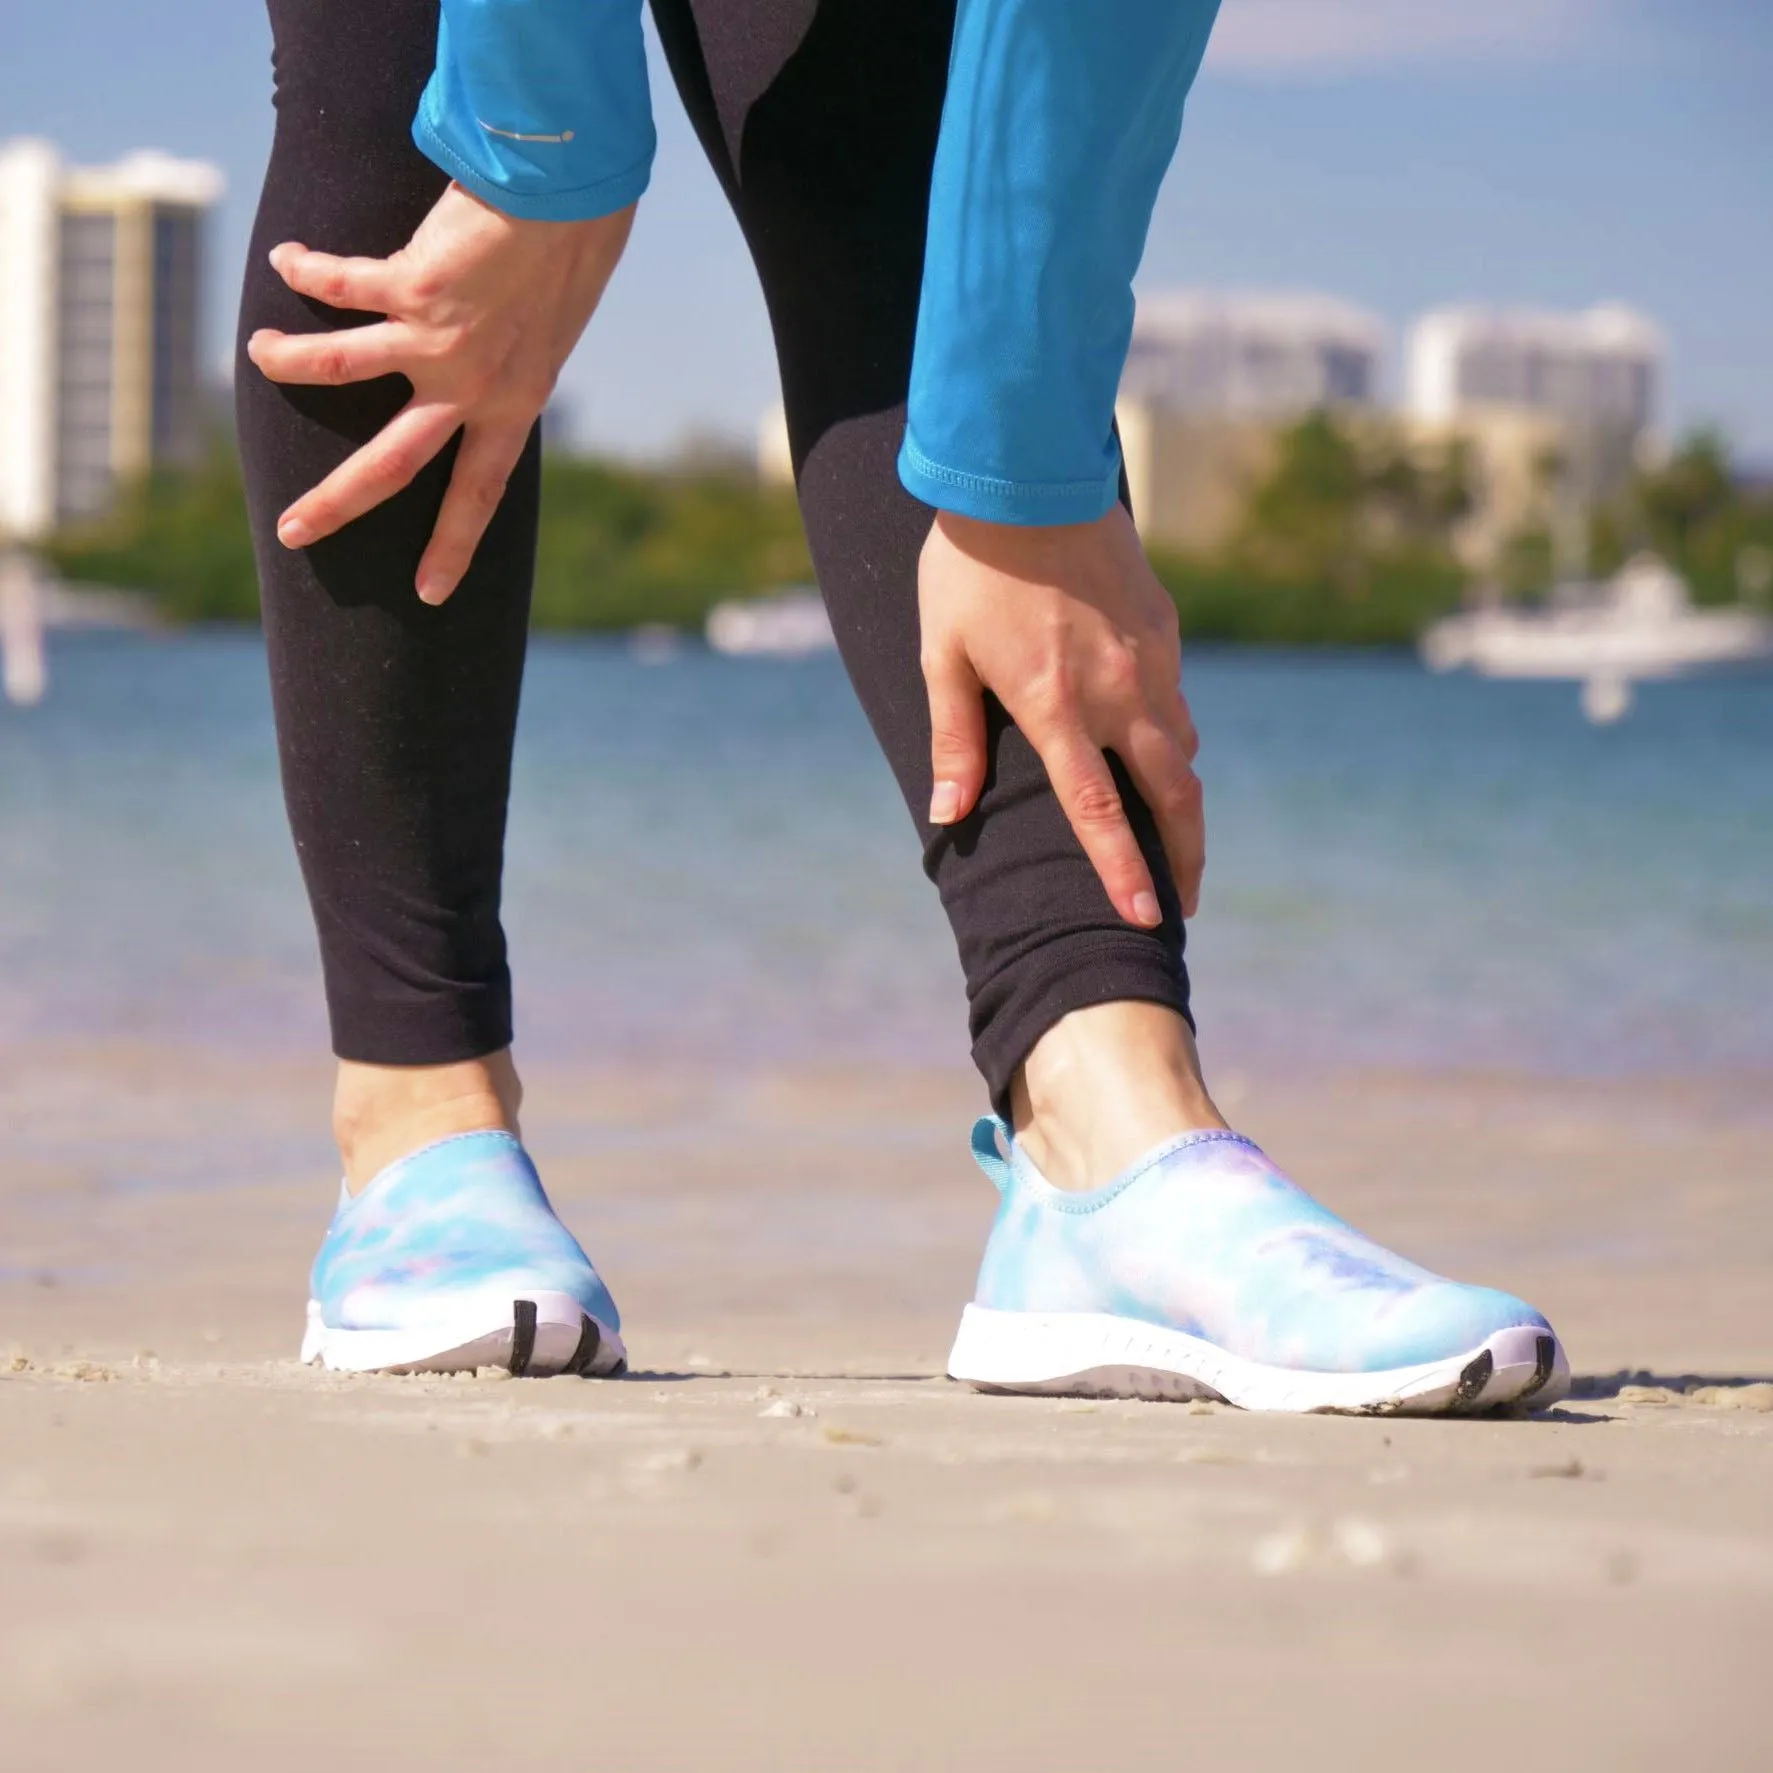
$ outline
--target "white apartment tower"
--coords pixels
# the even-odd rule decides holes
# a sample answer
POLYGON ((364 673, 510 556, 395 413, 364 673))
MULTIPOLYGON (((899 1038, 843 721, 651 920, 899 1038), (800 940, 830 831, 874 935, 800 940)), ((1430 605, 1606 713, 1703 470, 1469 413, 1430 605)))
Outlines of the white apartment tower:
POLYGON ((1461 438, 1472 448, 1480 503, 1467 526, 1461 549, 1474 566, 1493 562, 1512 534, 1541 523, 1550 527, 1565 571, 1578 572, 1586 554, 1586 513, 1626 487, 1654 425, 1664 356, 1663 338, 1652 322, 1628 308, 1608 304, 1573 313, 1460 307, 1431 311, 1416 322, 1409 338, 1406 369, 1407 407, 1420 437, 1461 438))
POLYGON ((221 190, 221 174, 206 164, 143 151, 104 168, 70 168, 48 142, 20 138, 0 148, 0 538, 29 539, 103 510, 116 485, 157 465, 190 461, 201 448, 199 304, 204 221, 221 190))
POLYGON ((1122 398, 1175 413, 1283 421, 1322 407, 1372 404, 1376 399, 1386 333, 1380 320, 1337 299, 1315 294, 1246 294, 1179 291, 1141 297, 1121 389, 1122 398))
POLYGON ((1447 308, 1426 313, 1412 328, 1408 351, 1408 401, 1416 417, 1431 423, 1452 421, 1475 410, 1506 408, 1546 413, 1572 434, 1607 430, 1638 438, 1653 422, 1663 354, 1662 336, 1648 319, 1623 306, 1605 305, 1574 313, 1447 308))
POLYGON ((1319 294, 1253 294, 1180 291, 1141 296, 1117 405, 1117 418, 1133 511, 1146 538, 1183 547, 1210 548, 1219 545, 1241 520, 1250 492, 1272 468, 1280 429, 1317 409, 1363 409, 1376 402, 1386 334, 1382 321, 1344 302, 1319 294))

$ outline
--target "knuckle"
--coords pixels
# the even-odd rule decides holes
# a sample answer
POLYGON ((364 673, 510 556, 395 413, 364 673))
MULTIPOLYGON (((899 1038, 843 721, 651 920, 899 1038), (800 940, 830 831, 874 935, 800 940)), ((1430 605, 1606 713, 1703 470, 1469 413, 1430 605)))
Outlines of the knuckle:
POLYGON ((389 493, 402 488, 412 480, 422 463, 416 452, 406 447, 390 448, 373 469, 372 479, 377 486, 389 493))
POLYGON ((1198 777, 1192 771, 1179 774, 1165 786, 1160 798, 1162 810, 1173 815, 1190 816, 1199 810, 1203 803, 1202 786, 1198 777))
POLYGON ((943 756, 970 755, 974 747, 973 733, 965 724, 951 715, 943 714, 936 717, 932 723, 932 750, 943 756))
POLYGON ((351 380, 351 364, 349 354, 343 346, 335 343, 322 347, 317 354, 316 371, 322 380, 331 384, 339 384, 351 380))
POLYGON ((1098 662, 1096 670, 1097 683, 1100 690, 1113 700, 1120 701, 1131 699, 1139 694, 1141 687, 1139 663, 1132 651, 1124 646, 1115 646, 1107 649, 1098 662))
POLYGON ((1075 672, 1065 661, 1053 661, 1034 676, 1028 687, 1027 698, 1030 708, 1049 722, 1070 722, 1081 704, 1075 672))
POLYGON ((489 515, 496 510, 504 495, 507 483, 504 476, 482 475, 472 478, 467 488, 467 497, 471 508, 478 514, 489 515))
POLYGON ((1076 785, 1072 798, 1073 816, 1077 823, 1092 827, 1112 826, 1124 818, 1121 800, 1111 781, 1090 777, 1076 785))

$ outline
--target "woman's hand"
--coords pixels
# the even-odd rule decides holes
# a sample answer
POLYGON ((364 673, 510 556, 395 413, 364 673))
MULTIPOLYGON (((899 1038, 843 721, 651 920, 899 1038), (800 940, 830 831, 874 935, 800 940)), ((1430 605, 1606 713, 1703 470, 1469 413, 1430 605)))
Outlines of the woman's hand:
POLYGON ((1115 751, 1155 817, 1186 916, 1197 909, 1205 850, 1201 787, 1192 767, 1199 742, 1180 684, 1180 640, 1174 604, 1151 570, 1127 512, 1118 506, 1095 523, 1044 527, 1009 526, 939 512, 922 551, 918 576, 923 663, 932 716, 934 787, 929 819, 945 826, 966 817, 983 789, 986 766, 983 690, 993 692, 1041 757, 1063 809, 1122 918, 1153 928, 1161 915, 1149 870, 1126 817, 1104 750, 1115 751))
POLYGON ((634 207, 583 223, 536 222, 509 217, 452 183, 406 246, 388 259, 340 258, 287 242, 273 249, 270 262, 293 290, 334 307, 383 314, 385 320, 353 329, 296 335, 261 329, 247 343, 249 358, 271 381, 340 386, 398 372, 412 383, 412 398, 381 432, 283 513, 278 538, 292 550, 316 542, 396 494, 462 430, 462 442, 433 533, 416 573, 417 595, 430 605, 444 602, 462 579, 533 427, 620 258, 633 221, 634 207))

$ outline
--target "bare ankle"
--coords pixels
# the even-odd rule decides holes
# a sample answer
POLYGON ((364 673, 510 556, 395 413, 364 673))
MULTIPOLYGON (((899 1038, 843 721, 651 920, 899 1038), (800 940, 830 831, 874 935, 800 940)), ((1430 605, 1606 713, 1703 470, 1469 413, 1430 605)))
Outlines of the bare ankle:
POLYGON ((1159 1004, 1121 1001, 1085 1007, 1063 1018, 1041 1037, 1012 1082, 1012 1114, 1017 1138, 1043 1175, 1056 1186, 1076 1190, 1100 1187, 1156 1145, 1183 1132, 1226 1128, 1203 1083, 1193 1036, 1181 1015, 1159 1004))
POLYGON ((508 1050, 479 1059, 437 1066, 381 1066, 341 1060, 335 1093, 333 1123, 349 1189, 355 1194, 381 1170, 423 1146, 460 1133, 504 1129, 516 1135, 523 1088, 508 1050))

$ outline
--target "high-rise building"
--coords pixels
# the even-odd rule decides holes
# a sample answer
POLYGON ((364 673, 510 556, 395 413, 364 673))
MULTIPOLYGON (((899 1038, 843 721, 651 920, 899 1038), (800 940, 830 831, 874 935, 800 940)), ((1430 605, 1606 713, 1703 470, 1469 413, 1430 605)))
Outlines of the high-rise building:
POLYGON ((1648 319, 1623 306, 1605 305, 1572 314, 1445 307, 1422 316, 1411 330, 1408 351, 1408 405, 1416 417, 1429 422, 1453 420, 1474 410, 1498 407, 1549 414, 1571 432, 1605 430, 1636 438, 1653 423, 1663 351, 1661 335, 1648 319))
POLYGON ((1377 399, 1386 332, 1382 321, 1347 303, 1319 294, 1167 293, 1141 296, 1116 409, 1132 507, 1147 539, 1190 548, 1219 546, 1241 519, 1253 487, 1271 470, 1281 430, 1315 409, 1369 409, 1377 399))
POLYGON ((1458 307, 1429 311, 1411 328, 1406 363, 1406 406, 1414 431, 1426 441, 1458 438, 1467 446, 1477 504, 1461 536, 1461 551, 1475 568, 1493 564, 1512 535, 1540 527, 1552 533, 1561 570, 1578 574, 1584 565, 1588 512, 1622 492, 1641 457, 1655 420, 1664 353, 1662 335, 1650 320, 1623 306, 1605 305, 1567 313, 1458 307))
POLYGON ((200 298, 204 222, 223 185, 218 171, 207 164, 142 151, 102 169, 69 167, 49 143, 21 138, 0 148, 0 537, 31 538, 103 510, 117 485, 160 465, 190 462, 201 449, 200 298))
POLYGON ((1324 295, 1170 292, 1140 298, 1121 390, 1122 398, 1179 413, 1284 421, 1321 407, 1370 404, 1377 399, 1380 364, 1387 336, 1382 321, 1346 303, 1324 295))

